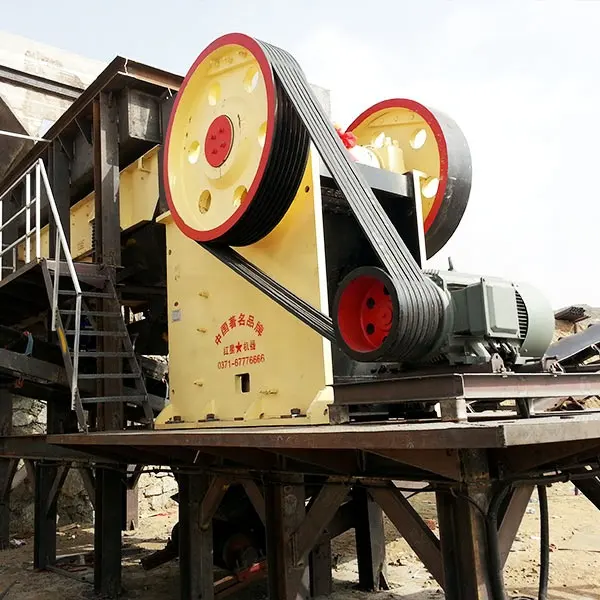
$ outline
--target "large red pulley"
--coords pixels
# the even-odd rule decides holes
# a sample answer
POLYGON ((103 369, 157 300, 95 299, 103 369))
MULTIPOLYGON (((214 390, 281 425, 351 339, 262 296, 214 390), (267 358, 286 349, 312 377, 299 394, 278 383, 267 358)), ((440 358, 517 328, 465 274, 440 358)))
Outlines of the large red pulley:
POLYGON ((391 99, 376 104, 367 109, 352 122, 347 130, 353 133, 358 144, 367 150, 381 168, 399 172, 417 171, 421 173, 421 199, 427 258, 433 257, 448 241, 458 226, 464 214, 468 201, 471 185, 471 159, 468 144, 457 124, 445 114, 414 101, 405 99, 391 99))
POLYGON ((398 325, 399 307, 393 283, 385 271, 375 267, 361 267, 354 270, 340 283, 334 300, 333 318, 338 344, 345 353, 356 360, 366 362, 379 360, 386 355, 394 340, 394 332, 398 325))

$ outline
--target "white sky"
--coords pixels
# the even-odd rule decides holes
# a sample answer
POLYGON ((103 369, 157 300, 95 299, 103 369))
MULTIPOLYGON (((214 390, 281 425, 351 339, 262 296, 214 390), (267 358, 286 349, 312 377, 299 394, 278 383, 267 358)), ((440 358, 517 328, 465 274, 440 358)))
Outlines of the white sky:
POLYGON ((529 281, 540 288, 557 308, 574 302, 600 306, 600 280, 594 268, 600 212, 598 191, 600 120, 600 1, 590 0, 442 0, 314 1, 291 2, 268 0, 144 0, 106 0, 87 5, 79 0, 3 2, 1 29, 106 62, 119 55, 183 74, 206 45, 221 34, 239 30, 287 49, 300 61, 310 81, 331 90, 334 118, 344 126, 369 105, 390 97, 409 97, 444 111, 457 121, 470 143, 474 170, 471 197, 465 218, 450 243, 435 258, 432 266, 445 267, 450 253, 457 270, 529 281))

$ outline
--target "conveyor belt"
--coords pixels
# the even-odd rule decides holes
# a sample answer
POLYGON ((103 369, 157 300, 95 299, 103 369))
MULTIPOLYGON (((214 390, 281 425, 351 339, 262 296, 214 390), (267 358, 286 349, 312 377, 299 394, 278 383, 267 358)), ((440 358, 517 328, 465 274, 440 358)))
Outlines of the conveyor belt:
POLYGON ((563 368, 568 367, 580 366, 586 361, 593 357, 600 357, 600 324, 591 326, 579 333, 566 336, 549 347, 546 353, 547 358, 555 358, 563 368))

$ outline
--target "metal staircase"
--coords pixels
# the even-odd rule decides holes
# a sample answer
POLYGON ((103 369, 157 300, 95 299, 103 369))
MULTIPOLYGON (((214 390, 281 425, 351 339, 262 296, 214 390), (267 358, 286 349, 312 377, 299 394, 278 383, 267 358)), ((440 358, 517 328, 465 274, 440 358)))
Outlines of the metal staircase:
POLYGON ((104 265, 73 261, 44 165, 41 158, 10 188, 0 198, 0 280, 14 273, 26 265, 37 262, 42 267, 51 310, 51 329, 57 335, 71 389, 71 407, 76 413, 81 430, 88 431, 88 425, 84 408, 111 402, 119 402, 141 406, 144 413, 144 423, 152 425, 153 416, 143 375, 130 338, 115 285, 104 265), (42 200, 46 200, 56 232, 54 257, 50 260, 41 256, 41 216, 42 200), (5 202, 17 191, 23 194, 23 206, 7 216, 5 202), (14 231, 19 217, 24 221, 16 238, 9 243, 3 244, 9 225, 14 231), (81 393, 86 381, 96 381, 97 394, 81 393), (127 382, 133 383, 134 393, 130 393, 131 385, 123 395, 111 394, 110 389, 120 382, 116 389, 125 390, 127 382), (11 258, 7 266, 6 255, 11 258))

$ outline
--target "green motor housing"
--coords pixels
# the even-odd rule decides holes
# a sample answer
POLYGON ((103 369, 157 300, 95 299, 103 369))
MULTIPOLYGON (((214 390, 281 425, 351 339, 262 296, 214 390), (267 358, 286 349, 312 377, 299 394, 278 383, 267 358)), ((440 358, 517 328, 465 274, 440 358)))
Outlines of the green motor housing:
POLYGON ((447 300, 445 321, 438 344, 428 360, 443 361, 453 365, 476 365, 490 362, 494 356, 502 359, 506 367, 521 365, 541 359, 552 341, 555 325, 553 309, 547 299, 535 288, 529 284, 517 283, 500 278, 467 274, 454 271, 426 270, 425 274, 443 290, 443 295, 447 300))

